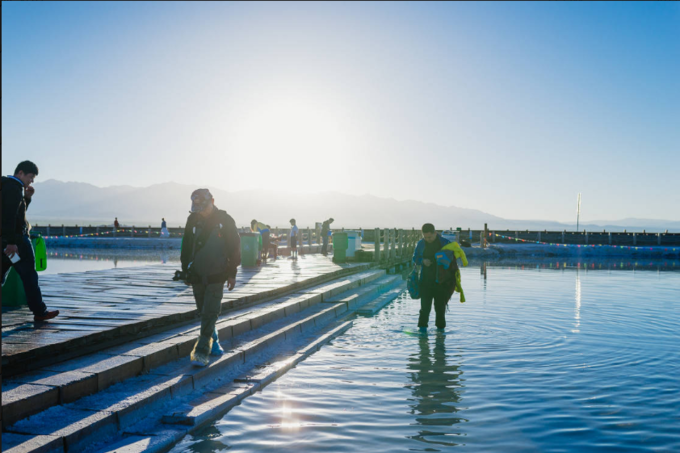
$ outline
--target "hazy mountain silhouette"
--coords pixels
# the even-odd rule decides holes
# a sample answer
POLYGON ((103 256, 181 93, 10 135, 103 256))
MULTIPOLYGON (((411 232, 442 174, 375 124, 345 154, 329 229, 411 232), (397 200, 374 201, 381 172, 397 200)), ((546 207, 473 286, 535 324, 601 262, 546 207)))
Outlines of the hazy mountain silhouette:
MULTIPOLYGON (((490 229, 573 230, 575 225, 543 220, 509 220, 480 211, 452 206, 448 207, 411 200, 401 201, 369 195, 358 196, 332 192, 309 194, 294 194, 276 191, 254 190, 231 192, 210 188, 217 205, 233 216, 239 226, 245 226, 254 218, 272 226, 286 227, 291 216, 296 218, 300 227, 313 227, 314 223, 332 217, 336 219, 334 227, 359 228, 393 227, 404 228, 418 227, 427 221, 434 223, 437 228, 459 227, 477 229, 488 223, 490 229)), ((29 218, 32 223, 45 224, 111 225, 115 216, 124 225, 159 225, 161 217, 165 217, 170 226, 184 226, 190 206, 190 194, 197 187, 173 183, 156 184, 145 188, 126 186, 98 187, 85 183, 48 180, 35 184, 36 195, 29 209, 29 218)), ((636 219, 593 222, 581 225, 581 229, 600 230, 604 228, 608 230, 651 231, 680 231, 680 221, 636 219)))

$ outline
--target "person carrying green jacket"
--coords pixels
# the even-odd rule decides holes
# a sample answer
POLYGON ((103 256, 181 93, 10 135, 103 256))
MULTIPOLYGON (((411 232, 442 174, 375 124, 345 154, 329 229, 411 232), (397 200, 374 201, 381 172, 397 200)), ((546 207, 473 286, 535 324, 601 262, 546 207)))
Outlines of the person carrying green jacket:
POLYGON ((450 295, 444 285, 439 285, 437 281, 437 263, 434 255, 451 242, 437 233, 434 226, 430 223, 425 223, 422 228, 423 237, 416 246, 413 257, 413 261, 416 267, 416 272, 421 273, 419 278, 421 307, 419 316, 418 325, 421 331, 426 331, 433 302, 436 315, 435 324, 437 328, 443 330, 446 326, 445 312, 450 295))

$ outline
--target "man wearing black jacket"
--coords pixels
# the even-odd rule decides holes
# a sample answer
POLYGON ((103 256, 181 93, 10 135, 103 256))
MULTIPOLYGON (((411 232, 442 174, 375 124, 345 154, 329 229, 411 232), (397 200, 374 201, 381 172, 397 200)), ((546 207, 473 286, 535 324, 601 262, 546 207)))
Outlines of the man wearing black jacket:
POLYGON ((13 176, 2 177, 2 247, 4 252, 2 256, 2 283, 4 284, 7 273, 12 266, 22 281, 28 305, 34 315, 34 321, 44 321, 55 317, 59 314, 58 310, 48 311, 43 301, 38 281, 38 275, 35 268, 35 256, 29 233, 30 228, 26 218, 26 211, 31 202, 35 190, 31 185, 38 174, 38 167, 32 161, 23 161, 17 166, 13 176))
POLYGON ((323 222, 321 231, 322 241, 323 244, 321 253, 325 256, 329 255, 327 250, 329 241, 330 225, 334 220, 333 218, 329 218, 329 219, 323 222))
POLYGON ((198 310, 201 315, 201 328, 199 337, 191 354, 191 362, 198 366, 206 366, 209 362, 209 355, 220 355, 224 352, 220 346, 215 326, 221 310, 221 304, 225 283, 230 291, 234 288, 237 269, 241 259, 240 250, 240 237, 233 218, 224 211, 217 208, 214 204, 214 200, 208 189, 198 189, 192 193, 192 209, 185 228, 181 253, 182 272, 186 283, 192 286, 198 310))

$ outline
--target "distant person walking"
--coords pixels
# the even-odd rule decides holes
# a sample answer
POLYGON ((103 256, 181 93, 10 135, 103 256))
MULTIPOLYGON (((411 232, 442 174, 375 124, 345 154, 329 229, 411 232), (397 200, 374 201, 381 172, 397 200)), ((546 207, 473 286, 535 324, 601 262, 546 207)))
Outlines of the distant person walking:
POLYGON ((268 255, 270 244, 270 226, 258 221, 254 219, 251 222, 251 231, 260 233, 262 237, 262 249, 260 257, 263 263, 266 263, 268 255))
POLYGON ((39 285, 37 272, 35 268, 35 255, 32 243, 29 236, 30 226, 26 218, 26 211, 32 200, 35 190, 31 185, 38 174, 38 167, 32 161, 22 161, 16 168, 13 176, 2 177, 1 181, 2 203, 2 247, 4 252, 2 256, 2 283, 3 285, 7 274, 12 266, 21 279, 29 308, 33 312, 34 320, 39 322, 54 318, 59 314, 58 310, 48 311, 44 303, 39 285))
POLYGON ((437 283, 437 266, 435 254, 451 242, 437 233, 433 224, 427 223, 422 226, 423 238, 417 243, 413 257, 413 261, 416 267, 416 272, 420 273, 420 284, 421 306, 418 323, 418 327, 424 332, 427 328, 433 301, 436 315, 435 324, 438 329, 444 329, 446 325, 445 313, 447 303, 451 296, 446 287, 437 283))
POLYGON ((321 232, 322 239, 323 243, 321 252, 324 256, 328 256, 328 244, 331 231, 330 226, 334 220, 333 218, 329 218, 329 219, 323 222, 321 232))
POLYGON ((291 228, 289 235, 289 242, 291 253, 291 258, 297 261, 298 255, 297 246, 299 234, 299 229, 296 224, 296 219, 290 219, 291 228))
POLYGON ((114 225, 113 223, 115 229, 118 230, 120 228, 120 224, 117 217, 116 217, 114 221, 114 225))
POLYGON ((222 355, 224 351, 219 344, 219 339, 215 329, 215 325, 220 313, 225 281, 229 292, 234 288, 237 269, 241 259, 240 250, 240 238, 233 218, 224 211, 217 208, 214 204, 214 200, 208 189, 198 189, 191 194, 191 213, 187 220, 181 251, 182 276, 185 282, 191 285, 198 310, 201 315, 201 328, 199 336, 190 357, 193 364, 199 366, 206 366, 209 362, 209 355, 222 355))
POLYGON ((164 237, 165 238, 170 237, 170 234, 167 228, 167 224, 165 219, 163 217, 162 219, 161 226, 161 230, 160 237, 164 237))

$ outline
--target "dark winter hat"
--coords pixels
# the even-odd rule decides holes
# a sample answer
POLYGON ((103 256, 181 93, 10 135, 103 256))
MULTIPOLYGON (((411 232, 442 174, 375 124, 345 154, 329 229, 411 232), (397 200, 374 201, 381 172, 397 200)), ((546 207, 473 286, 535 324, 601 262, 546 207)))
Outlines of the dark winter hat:
POLYGON ((192 201, 191 212, 195 213, 197 212, 201 212, 207 208, 210 205, 213 198, 211 194, 208 189, 197 189, 192 193, 191 198, 192 201))

